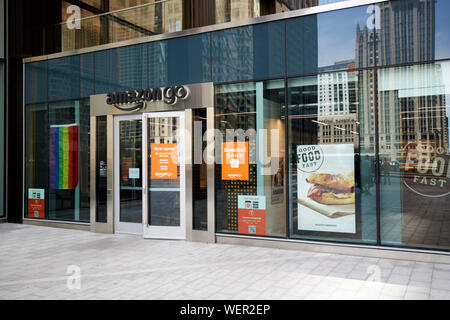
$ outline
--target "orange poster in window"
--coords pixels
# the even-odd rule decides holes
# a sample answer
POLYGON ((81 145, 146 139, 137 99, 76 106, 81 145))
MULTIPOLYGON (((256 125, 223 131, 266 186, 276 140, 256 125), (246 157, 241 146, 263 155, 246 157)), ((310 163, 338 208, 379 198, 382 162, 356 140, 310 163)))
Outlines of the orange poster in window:
POLYGON ((248 160, 249 156, 248 149, 248 142, 224 142, 222 148, 222 180, 249 180, 249 167, 248 160))
POLYGON ((173 143, 171 144, 151 144, 151 179, 177 179, 177 162, 178 157, 177 144, 173 143))

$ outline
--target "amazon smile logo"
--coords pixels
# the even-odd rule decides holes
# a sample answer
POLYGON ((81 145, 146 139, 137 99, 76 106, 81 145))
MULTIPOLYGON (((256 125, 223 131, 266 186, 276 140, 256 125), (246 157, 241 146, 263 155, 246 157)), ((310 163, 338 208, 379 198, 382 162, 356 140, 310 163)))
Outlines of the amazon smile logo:
POLYGON ((126 112, 136 111, 144 108, 146 102, 162 101, 166 104, 171 105, 175 105, 180 100, 186 100, 189 95, 189 88, 182 86, 170 86, 172 87, 159 88, 136 90, 121 92, 108 93, 106 103, 122 111, 128 111, 126 112))

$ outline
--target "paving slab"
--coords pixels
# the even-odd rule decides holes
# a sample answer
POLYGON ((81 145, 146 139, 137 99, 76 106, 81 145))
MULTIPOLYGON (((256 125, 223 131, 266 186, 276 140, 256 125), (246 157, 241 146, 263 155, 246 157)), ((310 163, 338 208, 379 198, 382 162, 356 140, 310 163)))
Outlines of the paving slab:
POLYGON ((412 299, 450 299, 450 265, 401 260, 358 257, 347 255, 218 244, 210 244, 181 241, 143 239, 139 236, 116 234, 101 234, 83 231, 15 224, 0 224, 0 299, 151 299, 224 299, 228 300, 263 299, 267 300, 278 299, 412 299))

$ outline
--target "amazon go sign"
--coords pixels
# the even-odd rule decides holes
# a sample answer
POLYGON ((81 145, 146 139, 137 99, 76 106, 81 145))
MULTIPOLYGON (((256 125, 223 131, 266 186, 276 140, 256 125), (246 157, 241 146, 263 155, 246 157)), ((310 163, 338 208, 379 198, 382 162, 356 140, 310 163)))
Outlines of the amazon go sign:
POLYGON ((187 99, 190 93, 188 88, 183 86, 170 86, 172 87, 133 90, 121 92, 108 93, 106 103, 113 106, 118 109, 124 111, 135 111, 143 108, 146 102, 150 103, 151 102, 162 101, 166 104, 171 105, 175 105, 178 101, 187 99))
POLYGON ((403 148, 404 160, 400 164, 404 169, 404 184, 412 191, 422 196, 433 198, 444 197, 450 195, 450 150, 441 146, 437 146, 430 143, 418 142, 420 143, 408 143, 403 148))

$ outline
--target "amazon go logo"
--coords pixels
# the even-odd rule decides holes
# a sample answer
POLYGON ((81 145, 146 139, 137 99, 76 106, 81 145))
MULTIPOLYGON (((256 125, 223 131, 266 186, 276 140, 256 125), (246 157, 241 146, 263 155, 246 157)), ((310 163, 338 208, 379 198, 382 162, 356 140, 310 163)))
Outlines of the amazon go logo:
POLYGON ((171 86, 171 87, 147 89, 135 90, 120 92, 108 93, 106 103, 113 106, 118 109, 124 111, 133 111, 141 109, 144 107, 144 103, 149 102, 162 101, 166 104, 171 105, 175 105, 180 100, 186 100, 189 96, 189 88, 182 86, 171 86))

